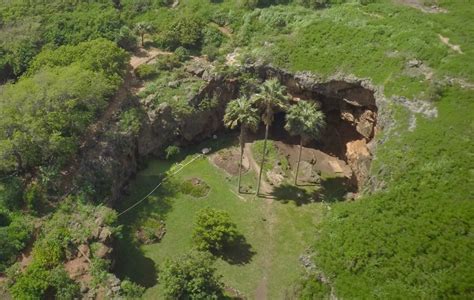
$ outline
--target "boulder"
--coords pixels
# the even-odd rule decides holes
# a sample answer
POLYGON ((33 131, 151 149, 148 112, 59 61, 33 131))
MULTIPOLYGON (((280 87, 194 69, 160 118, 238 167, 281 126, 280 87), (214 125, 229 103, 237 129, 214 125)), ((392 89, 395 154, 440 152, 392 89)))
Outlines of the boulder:
POLYGON ((83 244, 78 247, 79 251, 80 251, 78 257, 79 255, 79 257, 83 255, 88 258, 89 256, 90 258, 90 249, 88 245, 87 244, 83 244))
POLYGON ((372 138, 374 129, 375 118, 375 114, 374 112, 370 110, 366 110, 359 118, 359 119, 356 126, 356 130, 363 136, 367 139, 368 139, 372 138))
POLYGON ((112 248, 107 246, 106 245, 102 243, 98 243, 99 246, 98 247, 94 254, 94 256, 98 257, 99 258, 104 258, 108 257, 111 253, 112 252, 112 248))
POLYGON ((369 176, 370 166, 372 156, 368 149, 367 144, 365 139, 348 142, 346 145, 347 150, 346 155, 349 164, 353 172, 355 179, 357 182, 358 186, 363 186, 369 176))
POLYGON ((104 242, 105 242, 109 241, 112 235, 112 233, 109 228, 105 227, 103 227, 100 233, 99 237, 99 241, 104 242))

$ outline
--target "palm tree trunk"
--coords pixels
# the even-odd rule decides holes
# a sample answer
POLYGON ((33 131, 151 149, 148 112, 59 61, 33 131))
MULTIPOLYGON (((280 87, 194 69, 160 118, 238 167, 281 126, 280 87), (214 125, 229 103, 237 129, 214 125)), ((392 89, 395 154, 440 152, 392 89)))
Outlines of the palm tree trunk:
POLYGON ((301 136, 300 138, 299 153, 297 165, 295 177, 295 181, 294 184, 297 185, 297 181, 300 165, 300 164, 302 153, 303 138, 301 136))
POLYGON ((260 190, 261 182, 264 165, 265 158, 266 152, 267 143, 269 128, 269 124, 267 124, 266 127, 265 132, 265 136, 263 150, 261 163, 260 168, 259 177, 257 185, 257 190, 256 194, 258 197, 260 190))
POLYGON ((238 193, 242 192, 241 191, 241 186, 242 168, 243 159, 244 147, 244 132, 245 130, 243 125, 241 125, 240 140, 240 159, 239 168, 238 187, 238 193))

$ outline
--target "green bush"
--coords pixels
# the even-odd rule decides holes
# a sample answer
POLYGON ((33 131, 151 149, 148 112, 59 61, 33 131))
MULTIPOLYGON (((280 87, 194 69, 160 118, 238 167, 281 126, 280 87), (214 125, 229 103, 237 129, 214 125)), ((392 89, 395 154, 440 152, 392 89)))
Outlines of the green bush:
POLYGON ((160 273, 160 281, 163 286, 164 292, 167 298, 174 299, 221 299, 223 295, 222 292, 223 285, 220 280, 220 276, 216 276, 213 258, 208 254, 200 252, 191 252, 178 257, 174 261, 168 260, 166 261, 160 273))
POLYGON ((158 73, 157 69, 155 65, 146 64, 142 64, 135 69, 135 73, 138 78, 143 80, 150 79, 158 75, 158 73))
POLYGON ((14 210, 20 208, 23 203, 23 184, 21 180, 17 177, 13 176, 13 177, 6 178, 0 182, 0 208, 4 207, 10 210, 14 210))
POLYGON ((119 127, 122 132, 129 133, 133 135, 137 135, 139 133, 142 123, 142 115, 140 111, 136 108, 132 108, 124 112, 120 115, 119 127))
POLYGON ((0 227, 0 272, 2 272, 15 261, 19 251, 21 251, 26 245, 31 236, 33 229, 31 222, 28 218, 16 214, 11 215, 5 211, 1 211, 0 214, 2 224, 0 227))
POLYGON ((235 224, 231 220, 230 215, 226 212, 221 210, 209 208, 205 208, 200 210, 197 215, 193 232, 193 242, 197 249, 210 251, 214 253, 219 252, 232 245, 235 243, 239 235, 235 224))
POLYGON ((45 203, 46 199, 46 194, 44 188, 37 182, 33 182, 26 188, 24 197, 28 208, 31 212, 36 213, 40 212, 40 211, 45 203))
POLYGON ((79 288, 78 284, 71 280, 62 266, 51 269, 47 269, 40 264, 36 264, 34 263, 27 267, 27 269, 16 278, 14 283, 9 290, 15 299, 45 299, 45 297, 54 297, 54 299, 62 300, 73 299, 79 296, 79 288))
POLYGON ((157 69, 166 71, 170 71, 181 66, 181 63, 177 55, 173 54, 174 55, 165 55, 161 56, 157 59, 155 64, 157 69))
POLYGON ((165 156, 167 160, 176 157, 180 152, 180 148, 178 146, 170 145, 172 146, 168 146, 165 150, 165 156))
POLYGON ((141 299, 143 294, 145 290, 145 288, 129 280, 122 280, 121 285, 121 295, 127 299, 141 299))
POLYGON ((201 20, 195 17, 191 16, 182 16, 177 19, 169 25, 168 29, 164 33, 164 41, 170 49, 175 49, 180 46, 187 48, 194 49, 199 48, 201 43, 202 37, 202 32, 203 24, 201 20))
POLYGON ((185 48, 181 46, 177 48, 176 49, 174 52, 177 58, 180 62, 183 62, 189 59, 190 55, 189 51, 185 48))

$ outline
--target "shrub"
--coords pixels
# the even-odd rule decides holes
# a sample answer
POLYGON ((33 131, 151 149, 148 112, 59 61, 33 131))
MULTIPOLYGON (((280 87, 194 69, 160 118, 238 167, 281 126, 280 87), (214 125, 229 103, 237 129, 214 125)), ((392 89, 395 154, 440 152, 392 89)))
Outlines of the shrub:
POLYGON ((182 16, 174 22, 170 24, 168 28, 164 33, 164 41, 170 48, 174 49, 180 46, 187 48, 198 48, 200 45, 202 37, 202 22, 198 18, 190 16, 182 16))
POLYGON ((207 250, 213 252, 213 253, 222 251, 225 248, 235 243, 239 235, 238 234, 236 226, 231 220, 230 215, 226 212, 221 210, 209 208, 201 209, 197 214, 197 217, 193 234, 193 241, 197 249, 202 250, 207 250))
POLYGON ((175 55, 180 62, 183 62, 189 59, 189 51, 185 48, 181 46, 174 51, 175 55))
POLYGON ((145 79, 149 79, 154 77, 159 74, 158 73, 155 66, 153 65, 148 64, 145 64, 138 66, 135 71, 136 76, 140 79, 144 80, 145 79))
POLYGON ((184 194, 189 195, 193 197, 198 198, 204 197, 208 194, 210 189, 209 185, 205 182, 197 178, 191 178, 193 179, 186 180, 180 183, 180 191, 184 194))
POLYGON ((78 284, 71 280, 62 266, 49 270, 40 264, 33 263, 26 270, 26 271, 19 275, 15 283, 10 287, 10 291, 15 299, 44 299, 47 297, 52 297, 55 299, 73 299, 77 297, 79 293, 79 289, 78 284))
POLYGON ((213 265, 214 263, 213 258, 208 254, 200 252, 191 252, 177 258, 173 261, 169 260, 166 261, 161 272, 160 280, 163 285, 165 295, 171 299, 220 299, 222 296, 222 289, 223 285, 220 281, 220 277, 215 274, 216 269, 213 265))
POLYGON ((137 135, 139 133, 141 126, 141 115, 139 110, 135 108, 133 108, 126 111, 121 114, 119 123, 119 127, 122 132, 129 133, 133 135, 137 135))
POLYGON ((214 61, 218 58, 219 54, 219 48, 215 46, 211 45, 205 45, 202 50, 202 54, 206 55, 209 61, 214 61))
POLYGON ((141 299, 142 296, 145 290, 145 288, 129 280, 123 280, 121 283, 121 295, 125 297, 127 299, 141 299))
POLYGON ((17 209, 21 206, 23 198, 23 184, 21 180, 17 177, 12 177, 7 180, 3 180, 0 184, 0 207, 4 207, 11 210, 17 209))
POLYGON ((160 70, 166 71, 170 71, 181 66, 181 63, 177 55, 173 54, 174 55, 164 55, 158 58, 155 64, 157 69, 160 70))
POLYGON ((172 146, 168 146, 165 150, 165 156, 167 160, 172 158, 180 154, 180 148, 178 146, 170 145, 172 146))
POLYGON ((25 192, 25 199, 28 209, 33 212, 39 212, 39 211, 42 207, 44 203, 46 198, 44 189, 43 188, 40 184, 36 182, 32 182, 27 188, 25 192))
POLYGON ((0 272, 2 272, 15 261, 15 259, 19 252, 25 247, 28 240, 30 239, 33 228, 29 219, 21 216, 10 215, 3 210, 0 214, 2 220, 0 226, 0 272))

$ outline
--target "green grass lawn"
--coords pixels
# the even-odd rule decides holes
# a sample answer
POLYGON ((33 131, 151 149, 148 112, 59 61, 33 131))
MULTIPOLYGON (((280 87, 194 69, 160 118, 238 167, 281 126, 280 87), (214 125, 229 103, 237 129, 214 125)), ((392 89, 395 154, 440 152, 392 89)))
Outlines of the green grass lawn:
MULTIPOLYGON (((258 198, 252 195, 236 195, 237 177, 231 177, 216 167, 206 158, 200 158, 190 164, 169 182, 186 180, 195 177, 205 181, 211 188, 207 197, 197 198, 183 194, 173 188, 177 184, 165 184, 143 204, 122 217, 121 221, 125 226, 124 237, 118 250, 117 272, 122 276, 130 278, 148 287, 145 295, 145 299, 155 299, 163 297, 158 277, 160 267, 165 260, 186 252, 192 248, 191 238, 195 215, 200 208, 211 207, 222 209, 230 213, 239 230, 244 235, 248 245, 243 245, 234 255, 230 254, 224 259, 218 258, 217 263, 218 272, 223 276, 223 281, 226 285, 237 289, 252 299, 258 287, 267 294, 268 299, 280 299, 304 271, 299 261, 299 257, 314 242, 315 226, 319 221, 324 207, 318 203, 299 205, 287 199, 274 199, 258 198), (160 243, 137 247, 130 235, 130 231, 146 219, 151 214, 157 214, 166 221, 167 233, 160 243)), ((124 208, 146 195, 160 179, 160 174, 172 167, 170 162, 159 160, 152 160, 146 169, 139 173, 132 187, 130 195, 123 204, 124 208)), ((256 174, 247 173, 243 182, 249 184, 256 174)), ((182 164, 195 155, 189 155, 182 164)))

